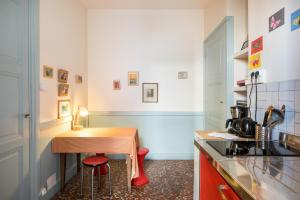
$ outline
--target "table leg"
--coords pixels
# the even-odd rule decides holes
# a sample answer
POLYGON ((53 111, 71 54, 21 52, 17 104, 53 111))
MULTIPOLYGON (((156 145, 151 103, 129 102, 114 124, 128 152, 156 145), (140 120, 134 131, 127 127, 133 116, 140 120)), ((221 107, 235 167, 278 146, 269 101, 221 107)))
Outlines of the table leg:
POLYGON ((77 173, 81 172, 80 171, 81 161, 81 154, 79 153, 76 154, 77 164, 77 173))
POLYGON ((127 169, 127 180, 128 190, 130 194, 131 192, 131 179, 132 165, 131 167, 132 163, 131 160, 130 155, 127 155, 126 159, 127 169))
POLYGON ((66 167, 66 153, 60 153, 60 170, 61 186, 61 191, 65 190, 64 189, 65 183, 66 167))

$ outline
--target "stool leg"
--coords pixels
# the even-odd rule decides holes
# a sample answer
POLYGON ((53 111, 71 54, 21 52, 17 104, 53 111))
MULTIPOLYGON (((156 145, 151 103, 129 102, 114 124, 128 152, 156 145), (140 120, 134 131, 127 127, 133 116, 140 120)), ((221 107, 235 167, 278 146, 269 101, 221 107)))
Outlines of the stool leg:
POLYGON ((83 181, 84 171, 84 167, 85 166, 81 165, 81 175, 80 188, 80 195, 82 198, 83 194, 83 181))
POLYGON ((100 171, 100 167, 99 165, 97 169, 98 171, 98 182, 99 180, 98 186, 100 190, 100 178, 101 176, 100 171))
POLYGON ((109 163, 106 164, 108 168, 109 181, 110 195, 110 199, 112 196, 112 190, 111 177, 111 172, 109 163))
POLYGON ((94 170, 94 166, 92 169, 91 180, 92 178, 91 183, 91 195, 92 195, 91 199, 93 200, 93 180, 94 170))

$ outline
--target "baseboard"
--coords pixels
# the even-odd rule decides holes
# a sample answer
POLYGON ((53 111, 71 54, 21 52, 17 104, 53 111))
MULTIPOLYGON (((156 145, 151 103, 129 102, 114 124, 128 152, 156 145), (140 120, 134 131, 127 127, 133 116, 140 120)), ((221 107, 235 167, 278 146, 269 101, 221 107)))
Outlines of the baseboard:
MULTIPOLYGON (((60 176, 57 180, 56 184, 49 190, 47 192, 43 197, 40 197, 40 200, 48 200, 52 199, 55 195, 56 194, 60 191, 60 187, 61 183, 60 176)), ((77 164, 75 164, 77 163, 73 164, 70 168, 66 170, 66 184, 77 172, 77 164)))

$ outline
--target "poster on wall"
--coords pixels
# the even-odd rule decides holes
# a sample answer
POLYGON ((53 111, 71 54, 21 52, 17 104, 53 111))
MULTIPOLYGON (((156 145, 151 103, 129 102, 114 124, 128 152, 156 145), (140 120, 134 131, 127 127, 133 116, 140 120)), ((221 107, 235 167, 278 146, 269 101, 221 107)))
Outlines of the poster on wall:
POLYGON ((120 80, 114 80, 113 83, 113 90, 121 90, 121 85, 120 80))
POLYGON ((283 25, 284 25, 284 8, 283 8, 277 12, 273 15, 269 17, 269 32, 271 32, 283 25))
POLYGON ((251 42, 251 55, 255 54, 263 50, 263 36, 260 37, 255 40, 251 42))
POLYGON ((261 67, 262 64, 260 63, 262 63, 261 58, 261 53, 256 53, 258 54, 251 55, 249 58, 249 64, 248 66, 250 70, 255 70, 261 67))
POLYGON ((298 9, 298 10, 292 13, 291 16, 291 31, 294 31, 300 28, 300 9, 298 9))

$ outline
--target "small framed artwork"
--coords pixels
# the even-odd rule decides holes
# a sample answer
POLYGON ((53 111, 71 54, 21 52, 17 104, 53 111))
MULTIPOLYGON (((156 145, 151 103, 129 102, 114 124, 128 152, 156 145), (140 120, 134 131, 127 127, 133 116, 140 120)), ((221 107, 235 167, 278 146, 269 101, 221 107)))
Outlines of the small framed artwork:
POLYGON ((59 100, 58 103, 58 119, 60 119, 64 117, 70 116, 71 114, 71 109, 70 100, 59 100))
POLYGON ((59 69, 58 72, 58 82, 63 83, 67 83, 68 81, 68 74, 69 72, 65 70, 61 69, 59 69))
POLYGON ((120 90, 121 89, 120 80, 114 80, 113 83, 113 90, 120 90))
POLYGON ((68 96, 69 92, 69 84, 59 84, 58 87, 58 96, 68 96))
POLYGON ((269 18, 269 32, 271 32, 285 24, 285 8, 283 8, 281 9, 277 12, 271 16, 269 18))
POLYGON ((53 79, 54 69, 52 67, 45 65, 43 67, 43 76, 44 78, 48 78, 53 79))
POLYGON ((139 73, 137 72, 128 72, 128 85, 131 86, 138 86, 139 84, 139 73))
POLYGON ((188 79, 188 72, 178 72, 178 79, 188 79))
POLYGON ((82 76, 80 75, 76 75, 75 78, 75 82, 78 84, 82 84, 83 80, 82 76))
POLYGON ((298 9, 298 10, 292 13, 291 16, 291 31, 296 31, 294 30, 300 29, 300 9, 298 9))
POLYGON ((143 83, 143 103, 158 103, 158 83, 143 83))

